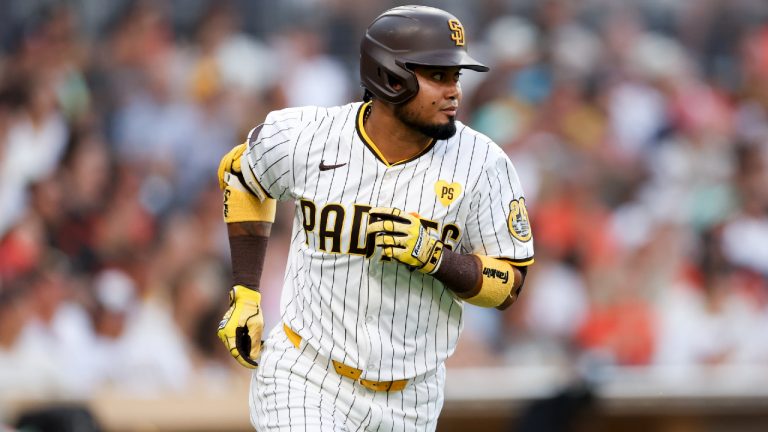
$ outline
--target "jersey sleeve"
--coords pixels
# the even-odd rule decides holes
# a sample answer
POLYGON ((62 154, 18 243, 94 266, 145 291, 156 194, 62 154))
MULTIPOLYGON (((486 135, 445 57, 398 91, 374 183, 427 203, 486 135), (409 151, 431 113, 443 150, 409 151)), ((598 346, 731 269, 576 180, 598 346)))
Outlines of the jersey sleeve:
POLYGON ((262 200, 269 198, 281 200, 289 198, 292 188, 291 157, 294 141, 290 136, 291 129, 290 120, 284 121, 279 121, 270 114, 264 123, 256 127, 249 132, 247 143, 247 148, 241 159, 241 167, 246 185, 252 192, 262 200))
POLYGON ((522 187, 515 169, 508 157, 499 149, 496 157, 486 167, 476 184, 462 244, 462 250, 469 253, 481 254, 507 260, 518 266, 526 266, 533 263, 533 237, 522 187))

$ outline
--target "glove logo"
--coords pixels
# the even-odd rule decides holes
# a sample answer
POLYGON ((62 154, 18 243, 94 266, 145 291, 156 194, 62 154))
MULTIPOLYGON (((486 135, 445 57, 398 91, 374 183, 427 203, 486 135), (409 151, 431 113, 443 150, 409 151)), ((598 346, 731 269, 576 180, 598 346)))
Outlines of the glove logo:
POLYGON ((497 278, 501 280, 505 285, 509 280, 509 271, 502 271, 494 268, 488 267, 483 267, 482 274, 489 278, 497 278))
POLYGON ((532 236, 532 232, 530 226, 528 214, 525 204, 525 200, 522 196, 521 198, 511 201, 509 205, 510 212, 508 218, 508 228, 511 235, 517 239, 524 242, 529 241, 532 236))
POLYGON ((438 199, 443 206, 447 207, 454 201, 458 198, 462 191, 461 185, 457 182, 449 183, 444 180, 440 180, 435 184, 434 189, 438 199))
POLYGON ((424 227, 420 225, 419 228, 419 234, 413 247, 413 250, 411 254, 414 258, 419 258, 422 252, 422 248, 424 241, 425 232, 424 227))
POLYGON ((224 190, 223 207, 223 214, 226 219, 229 215, 229 203, 228 203, 231 192, 228 188, 224 190))

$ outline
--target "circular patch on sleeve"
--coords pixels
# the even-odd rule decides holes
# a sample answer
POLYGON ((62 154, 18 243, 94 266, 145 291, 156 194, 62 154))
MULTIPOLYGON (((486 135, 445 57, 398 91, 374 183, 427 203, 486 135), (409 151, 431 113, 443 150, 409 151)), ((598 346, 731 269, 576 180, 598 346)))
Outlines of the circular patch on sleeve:
POLYGON ((522 196, 521 198, 511 201, 509 205, 508 228, 511 235, 521 241, 525 242, 531 239, 532 235, 527 208, 525 205, 525 200, 522 196))

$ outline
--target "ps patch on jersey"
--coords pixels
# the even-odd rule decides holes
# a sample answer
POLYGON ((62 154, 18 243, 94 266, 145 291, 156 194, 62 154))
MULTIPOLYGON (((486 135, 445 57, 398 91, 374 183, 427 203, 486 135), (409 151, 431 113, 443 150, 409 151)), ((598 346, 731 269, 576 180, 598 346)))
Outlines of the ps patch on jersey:
POLYGON ((530 240, 532 236, 528 213, 525 204, 525 199, 523 197, 511 201, 509 205, 510 212, 508 218, 508 228, 510 233, 517 239, 524 242, 530 240))
POLYGON ((439 200, 443 206, 447 207, 462 193, 462 188, 460 184, 456 182, 450 183, 444 180, 440 180, 435 183, 435 192, 439 200))

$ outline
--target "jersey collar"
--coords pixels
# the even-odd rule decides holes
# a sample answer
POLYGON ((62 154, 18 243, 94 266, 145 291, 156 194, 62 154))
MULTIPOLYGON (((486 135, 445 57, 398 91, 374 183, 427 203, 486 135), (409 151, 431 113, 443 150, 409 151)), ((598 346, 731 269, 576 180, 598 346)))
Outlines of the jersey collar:
POLYGON ((359 109, 357 115, 356 129, 360 138, 367 148, 384 164, 388 167, 404 164, 420 157, 432 149, 437 141, 434 139, 419 153, 409 158, 391 163, 387 161, 381 152, 368 135, 364 128, 364 122, 367 111, 371 109, 372 101, 362 103, 359 109))

